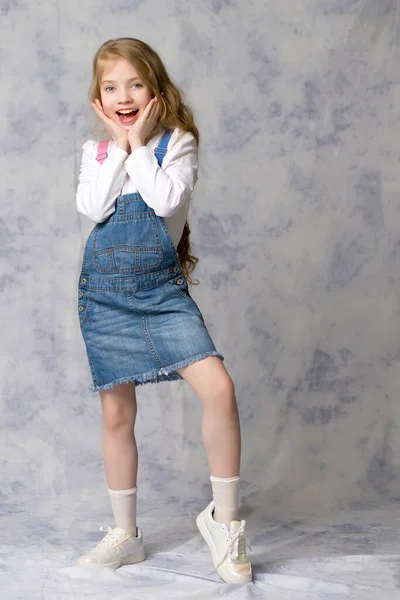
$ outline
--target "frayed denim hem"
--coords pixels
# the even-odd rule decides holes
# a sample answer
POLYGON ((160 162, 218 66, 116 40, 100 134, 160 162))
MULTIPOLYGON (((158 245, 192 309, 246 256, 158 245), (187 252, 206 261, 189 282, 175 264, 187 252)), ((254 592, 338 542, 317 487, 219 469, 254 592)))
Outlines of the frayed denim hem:
POLYGON ((163 367, 160 369, 155 369, 149 372, 139 375, 134 375, 114 380, 111 382, 99 385, 93 385, 89 388, 93 393, 101 389, 110 389, 119 384, 124 383, 132 382, 136 384, 136 386, 143 385, 147 383, 159 383, 163 381, 168 381, 181 380, 182 378, 176 370, 197 362, 209 356, 217 356, 223 361, 225 357, 216 351, 209 351, 198 354, 167 367, 163 367))

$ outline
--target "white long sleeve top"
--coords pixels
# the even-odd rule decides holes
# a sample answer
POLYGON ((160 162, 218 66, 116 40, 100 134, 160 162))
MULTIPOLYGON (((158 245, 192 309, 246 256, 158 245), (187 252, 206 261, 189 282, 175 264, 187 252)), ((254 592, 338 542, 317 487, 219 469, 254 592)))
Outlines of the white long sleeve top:
POLYGON ((198 152, 196 140, 192 134, 176 128, 169 141, 161 169, 153 152, 161 138, 162 134, 157 135, 148 142, 147 146, 139 147, 130 154, 118 147, 114 138, 110 141, 107 158, 101 165, 96 159, 98 144, 96 140, 89 140, 82 145, 83 153, 76 198, 77 211, 96 223, 104 222, 115 210, 115 202, 118 195, 139 192, 145 203, 153 209, 158 216, 165 218, 166 225, 176 248, 181 238, 185 222, 188 216, 190 201, 197 179, 198 163, 198 152))

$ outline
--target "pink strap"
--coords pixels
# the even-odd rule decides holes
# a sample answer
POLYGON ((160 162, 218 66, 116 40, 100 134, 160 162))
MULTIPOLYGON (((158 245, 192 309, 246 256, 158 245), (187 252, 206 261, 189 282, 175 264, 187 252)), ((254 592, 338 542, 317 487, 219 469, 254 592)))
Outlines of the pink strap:
POLYGON ((99 143, 98 148, 98 152, 96 158, 97 161, 101 164, 104 162, 108 155, 108 153, 107 152, 110 140, 104 140, 99 143))

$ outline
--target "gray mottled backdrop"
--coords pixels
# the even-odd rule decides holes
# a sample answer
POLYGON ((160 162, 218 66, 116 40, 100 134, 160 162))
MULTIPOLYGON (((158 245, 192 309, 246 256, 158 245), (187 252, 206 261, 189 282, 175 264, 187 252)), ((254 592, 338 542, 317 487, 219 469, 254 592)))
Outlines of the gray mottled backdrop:
POLYGON ((399 45, 398 0, 311 0, 278 2, 258 0, 99 0, 79 1, 0 0, 1 148, 0 283, 1 289, 0 576, 6 599, 107 598, 111 597, 134 598, 206 598, 225 594, 194 524, 195 515, 210 499, 207 463, 200 439, 201 404, 184 382, 149 385, 138 389, 139 411, 137 434, 140 454, 139 517, 149 552, 148 562, 84 580, 70 565, 99 538, 98 526, 111 521, 101 457, 101 414, 98 394, 89 391, 90 376, 77 316, 77 283, 84 244, 93 224, 76 213, 75 195, 83 145, 96 122, 87 98, 93 55, 104 40, 122 36, 140 37, 156 49, 193 108, 201 134, 201 167, 190 218, 195 252, 201 259, 196 273, 202 284, 192 290, 235 383, 242 421, 243 445, 241 500, 253 549, 256 581, 241 595, 295 600, 357 597, 359 564, 351 556, 367 556, 371 587, 381 583, 389 600, 399 578, 379 555, 396 554, 400 533, 395 503, 400 496, 399 375, 400 358, 399 45), (348 558, 340 580, 341 556, 348 558), (325 557, 317 568, 311 558, 325 557), (354 523, 368 514, 365 525, 354 523))

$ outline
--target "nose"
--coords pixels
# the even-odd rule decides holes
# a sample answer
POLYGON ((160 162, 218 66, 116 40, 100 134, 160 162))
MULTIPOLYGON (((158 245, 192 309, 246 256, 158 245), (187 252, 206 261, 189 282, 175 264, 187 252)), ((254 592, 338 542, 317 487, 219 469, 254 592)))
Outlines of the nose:
POLYGON ((132 100, 132 98, 129 90, 123 89, 119 92, 119 95, 118 100, 120 104, 126 104, 132 100))

